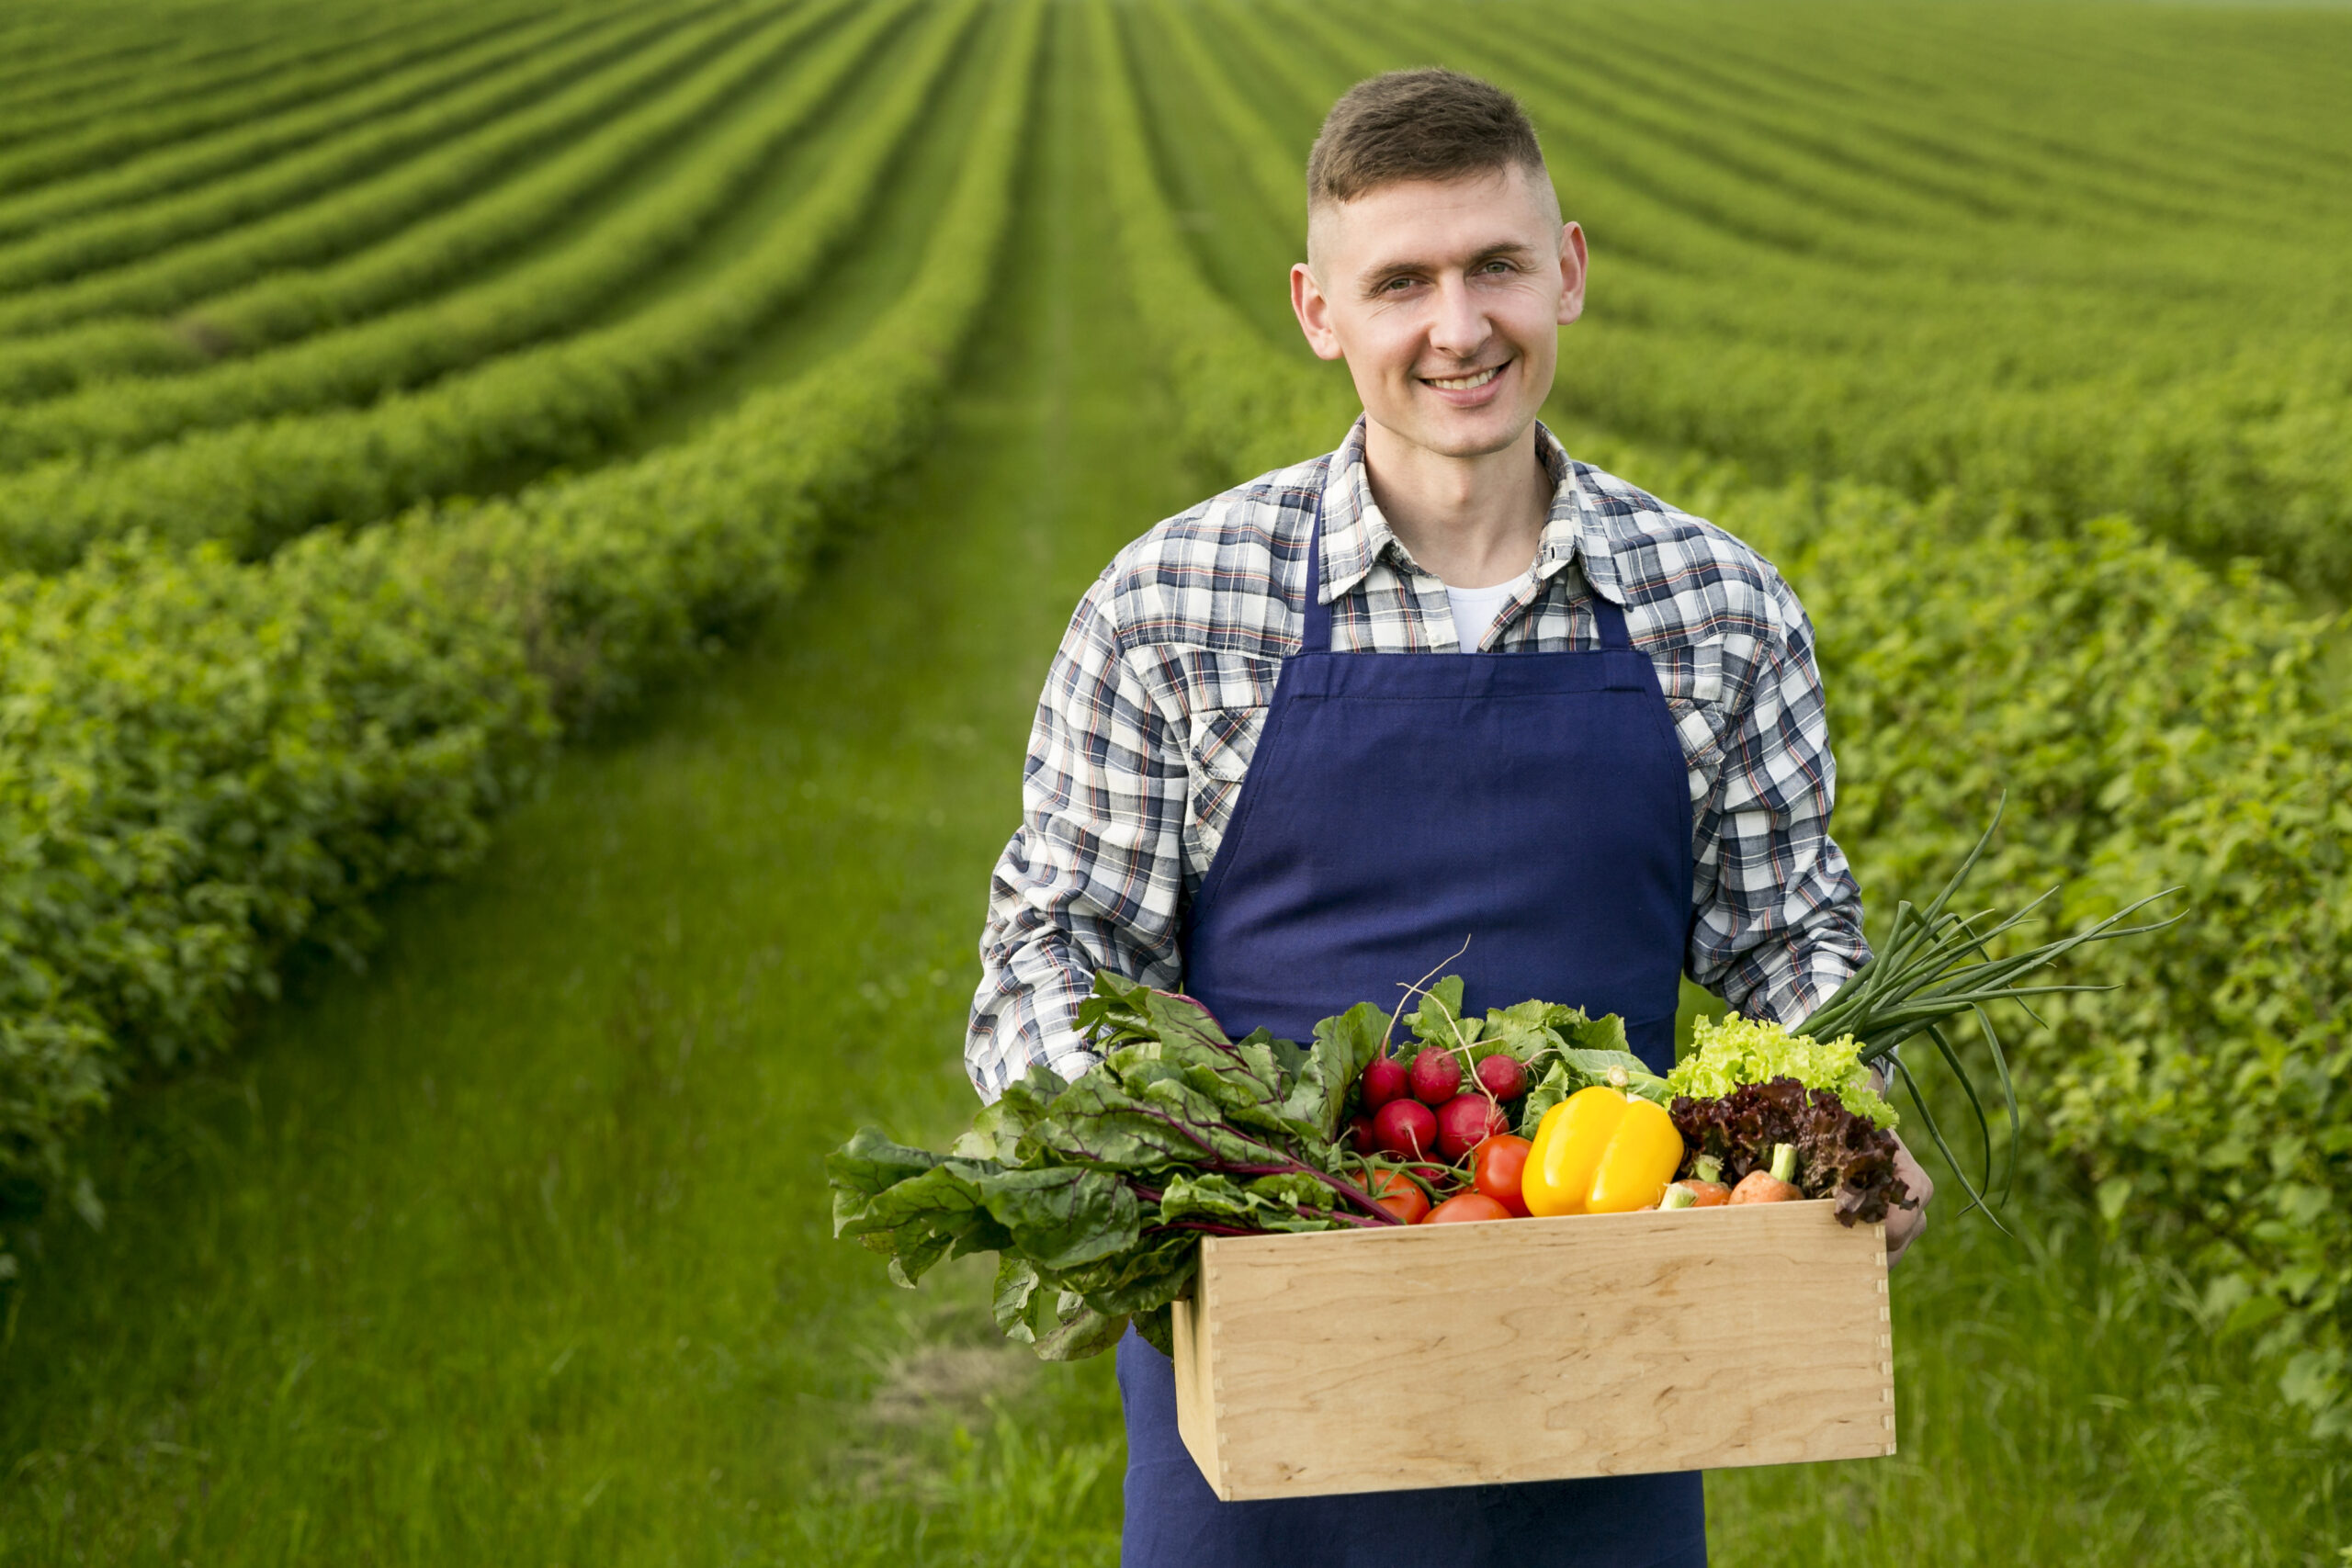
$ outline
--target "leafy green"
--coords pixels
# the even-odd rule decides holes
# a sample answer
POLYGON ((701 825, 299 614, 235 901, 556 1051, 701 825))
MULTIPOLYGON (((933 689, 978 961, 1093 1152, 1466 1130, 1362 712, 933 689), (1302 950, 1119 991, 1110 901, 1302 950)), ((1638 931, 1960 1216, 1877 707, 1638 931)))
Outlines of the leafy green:
POLYGON ((1002 1331, 1046 1359, 1078 1359, 1107 1348, 1131 1319, 1147 1339, 1166 1348, 1169 1305, 1192 1281, 1200 1235, 1275 1234, 1396 1223, 1345 1171, 1351 1162, 1336 1140, 1351 1091, 1390 1029, 1387 1015, 1366 1004, 1322 1022, 1307 1047, 1258 1032, 1236 1043, 1198 1002, 1102 974, 1080 1015, 1102 1059, 1071 1083, 1036 1067, 980 1112, 946 1157, 899 1145, 869 1127, 827 1160, 837 1231, 890 1257, 892 1280, 910 1286, 940 1260, 979 1249, 1001 1254, 994 1310, 1002 1331))
POLYGON ((1871 1072, 1860 1060, 1860 1043, 1850 1034, 1826 1041, 1792 1032, 1781 1024, 1736 1015, 1699 1021, 1693 1030, 1692 1051, 1673 1067, 1666 1080, 1674 1094, 1701 1099, 1720 1099, 1744 1085, 1762 1084, 1780 1077, 1792 1078, 1807 1089, 1829 1089, 1850 1111, 1881 1128, 1895 1128, 1898 1115, 1871 1082, 1871 1072))

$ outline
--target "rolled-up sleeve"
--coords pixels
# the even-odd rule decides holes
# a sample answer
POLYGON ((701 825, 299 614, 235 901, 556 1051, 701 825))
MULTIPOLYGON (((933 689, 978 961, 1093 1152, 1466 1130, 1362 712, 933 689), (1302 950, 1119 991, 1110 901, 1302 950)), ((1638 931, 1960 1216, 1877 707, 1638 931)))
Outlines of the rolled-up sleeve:
POLYGON ((1689 965, 1692 978, 1747 1015, 1792 1022, 1810 1013, 1867 959, 1859 891, 1843 853, 1829 833, 1837 775, 1811 626, 1792 590, 1776 577, 1770 581, 1779 613, 1771 634, 1759 646, 1741 707, 1727 723, 1722 765, 1694 824, 1694 920, 1689 965))
POLYGON ((1034 1064, 1072 1078, 1094 1060, 1079 1032, 1075 1016, 1098 968, 1170 988, 1182 978, 1177 920, 1184 884, 1182 835, 1187 779, 1182 745, 1144 680, 1123 654, 1111 610, 1114 579, 1106 572, 1081 601, 1052 664, 1032 732, 1024 771, 1023 821, 995 866, 981 950, 983 975, 970 1014, 966 1047, 967 1074, 983 1098, 992 1100, 1034 1064))

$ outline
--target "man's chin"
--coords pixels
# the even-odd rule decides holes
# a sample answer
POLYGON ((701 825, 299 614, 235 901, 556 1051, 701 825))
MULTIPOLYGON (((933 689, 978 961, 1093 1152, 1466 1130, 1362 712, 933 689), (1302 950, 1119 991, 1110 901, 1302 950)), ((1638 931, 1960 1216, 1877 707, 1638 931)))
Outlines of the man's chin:
POLYGON ((1431 417, 1418 408, 1406 419, 1384 418, 1377 411, 1370 417, 1399 441, 1440 457, 1471 459, 1506 451, 1522 439, 1536 418, 1537 410, 1515 411, 1508 414, 1482 410, 1453 417, 1431 417))

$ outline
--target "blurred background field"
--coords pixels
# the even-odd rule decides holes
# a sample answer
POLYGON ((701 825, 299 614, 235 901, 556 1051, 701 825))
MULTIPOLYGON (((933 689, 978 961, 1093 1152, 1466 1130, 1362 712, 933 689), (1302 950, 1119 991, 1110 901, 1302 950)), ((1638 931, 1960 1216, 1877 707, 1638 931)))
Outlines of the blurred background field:
POLYGON ((2331 8, 2056 4, 839 0, 354 6, 30 0, 0 21, 0 1049, 6 1277, 0 1361, 0 1561, 36 1562, 1113 1562, 1123 1453, 1108 1362, 1045 1368, 994 1341, 978 1272, 894 1292, 869 1254, 830 1241, 820 1156, 862 1121, 937 1145, 970 1111, 957 1052, 988 869, 1017 811, 1019 761, 1043 663, 1085 582, 1148 523, 1255 468, 1334 444, 1349 413, 1344 382, 1304 353, 1281 303, 1302 212, 1297 172, 1323 105, 1357 74, 1437 59, 1521 91, 1596 257, 1592 314, 1567 335, 1552 415, 1577 451, 1750 537, 1790 574, 1820 627, 1842 766, 1840 830, 1875 901, 1918 890, 2008 788, 2000 896, 2072 877, 2067 919, 2181 880, 2201 914, 2167 942, 2099 964, 2126 991, 2062 1010, 2020 1051, 2030 1117, 2007 1237, 1951 1205, 1896 1277, 1900 1458, 1710 1479, 1718 1562, 2329 1562, 2347 1542, 2341 1309, 2352 943, 2341 607, 2352 577, 2352 12, 2331 8))

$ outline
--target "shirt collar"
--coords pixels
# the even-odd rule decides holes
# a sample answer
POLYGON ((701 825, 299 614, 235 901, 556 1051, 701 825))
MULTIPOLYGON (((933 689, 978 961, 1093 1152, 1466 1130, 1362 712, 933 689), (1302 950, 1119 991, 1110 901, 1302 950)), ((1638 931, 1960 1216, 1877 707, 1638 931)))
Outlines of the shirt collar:
MULTIPOLYGON (((1364 457, 1366 420, 1361 414, 1329 463, 1323 494, 1320 602, 1329 604, 1360 584, 1385 555, 1402 571, 1420 570, 1394 533, 1371 493, 1364 457)), ((1581 486, 1579 469, 1553 434, 1539 421, 1536 425, 1536 451, 1554 484, 1552 503, 1534 566, 1536 579, 1545 581, 1581 556, 1586 578, 1604 596, 1622 604, 1622 590, 1609 539, 1599 513, 1589 505, 1581 486)))

